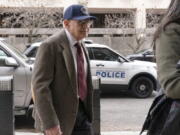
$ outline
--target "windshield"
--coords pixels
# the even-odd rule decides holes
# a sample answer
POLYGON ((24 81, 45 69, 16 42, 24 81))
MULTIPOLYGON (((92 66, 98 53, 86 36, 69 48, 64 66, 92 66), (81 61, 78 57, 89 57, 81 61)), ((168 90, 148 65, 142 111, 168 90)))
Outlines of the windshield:
POLYGON ((143 49, 136 52, 136 54, 138 54, 143 52, 147 50, 148 49, 143 49))
POLYGON ((9 48, 19 57, 25 61, 27 61, 29 59, 24 55, 16 48, 11 45, 10 45, 6 42, 3 40, 4 41, 0 41, 7 46, 9 48))

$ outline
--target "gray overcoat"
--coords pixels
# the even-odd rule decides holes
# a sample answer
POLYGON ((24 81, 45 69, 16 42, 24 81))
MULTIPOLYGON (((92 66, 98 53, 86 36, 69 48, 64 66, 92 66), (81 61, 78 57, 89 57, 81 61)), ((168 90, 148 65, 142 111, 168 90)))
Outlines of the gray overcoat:
MULTIPOLYGON (((64 30, 54 35, 49 38, 44 42, 42 44, 38 50, 35 63, 34 68, 32 79, 32 91, 34 95, 35 104, 35 108, 33 114, 35 118, 35 124, 36 128, 43 130, 53 127, 59 124, 61 128, 64 135, 71 135, 74 126, 79 103, 77 91, 77 78, 74 61, 71 49, 66 34, 64 30)), ((93 103, 93 92, 89 61, 87 53, 85 47, 83 47, 84 52, 87 60, 87 67, 88 65, 87 73, 88 95, 84 102, 86 112, 88 116, 90 122, 92 122, 93 111, 92 107, 93 103)))

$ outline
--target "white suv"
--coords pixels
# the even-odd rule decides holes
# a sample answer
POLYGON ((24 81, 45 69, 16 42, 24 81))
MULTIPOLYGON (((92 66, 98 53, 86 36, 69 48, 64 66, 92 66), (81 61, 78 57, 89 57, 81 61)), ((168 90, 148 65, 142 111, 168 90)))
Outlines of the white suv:
MULTIPOLYGON (((120 91, 126 91, 128 90, 132 92, 136 97, 143 98, 149 97, 152 93, 152 91, 157 89, 157 80, 156 82, 157 77, 156 64, 152 62, 138 61, 131 61, 125 58, 125 57, 113 50, 109 47, 105 45, 90 43, 92 44, 86 44, 86 47, 88 51, 90 59, 91 66, 92 76, 99 76, 101 79, 101 83, 100 87, 102 92, 109 92, 117 90, 120 91)), ((29 57, 35 57, 36 52, 41 43, 33 43, 27 50, 23 53, 29 57)))
POLYGON ((0 76, 9 76, 13 75, 14 78, 13 83, 14 81, 14 101, 15 111, 15 115, 23 115, 28 114, 28 112, 32 110, 31 105, 33 104, 32 99, 30 88, 31 77, 33 68, 33 65, 32 65, 34 62, 24 55, 18 50, 12 46, 6 43, 6 42, 4 39, 0 38, 0 76))

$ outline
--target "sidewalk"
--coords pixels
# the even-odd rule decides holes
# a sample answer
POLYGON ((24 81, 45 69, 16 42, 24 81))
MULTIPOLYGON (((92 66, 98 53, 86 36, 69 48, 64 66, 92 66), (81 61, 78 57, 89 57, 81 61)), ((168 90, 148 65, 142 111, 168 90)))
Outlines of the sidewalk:
MULTIPOLYGON (((139 131, 115 131, 113 132, 101 132, 101 135, 139 135, 139 131)), ((15 132, 15 135, 44 135, 40 133, 27 133, 19 132, 15 132)), ((142 135, 146 135, 144 134, 146 133, 142 134, 142 135)))

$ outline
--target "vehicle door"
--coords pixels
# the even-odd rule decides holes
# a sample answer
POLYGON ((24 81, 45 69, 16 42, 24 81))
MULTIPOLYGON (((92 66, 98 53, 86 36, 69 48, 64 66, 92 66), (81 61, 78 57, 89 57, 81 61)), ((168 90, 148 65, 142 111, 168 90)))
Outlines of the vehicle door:
POLYGON ((97 76, 101 77, 101 83, 104 84, 126 84, 127 74, 128 66, 123 58, 118 54, 107 48, 91 47, 87 49, 88 50, 91 62, 91 66, 92 74, 93 76, 97 76))
POLYGON ((23 67, 20 62, 15 58, 5 49, 0 45, 0 76, 4 76, 13 75, 14 79, 13 81, 14 85, 14 103, 16 107, 22 107, 24 105, 25 99, 26 82, 26 77, 24 65, 23 67), (7 58, 12 58, 17 64, 16 66, 7 65, 5 61, 6 61, 7 58))

